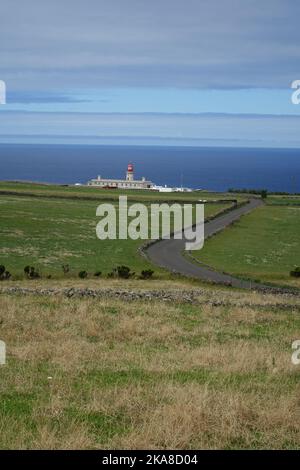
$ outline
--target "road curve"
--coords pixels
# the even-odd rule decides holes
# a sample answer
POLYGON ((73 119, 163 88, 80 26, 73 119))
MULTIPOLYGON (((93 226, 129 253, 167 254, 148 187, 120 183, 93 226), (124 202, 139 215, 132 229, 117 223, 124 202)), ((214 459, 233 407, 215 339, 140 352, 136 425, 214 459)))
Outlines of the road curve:
MULTIPOLYGON (((186 276, 216 283, 230 283, 232 286, 240 288, 262 288, 261 284, 252 281, 242 280, 220 272, 215 271, 203 265, 188 260, 188 258, 183 256, 185 244, 185 239, 177 240, 172 238, 158 241, 148 246, 145 250, 146 256, 155 264, 174 272, 182 274, 186 276)), ((246 204, 231 211, 219 216, 212 220, 205 223, 205 239, 225 228, 245 214, 264 204, 261 199, 253 198, 246 204)))

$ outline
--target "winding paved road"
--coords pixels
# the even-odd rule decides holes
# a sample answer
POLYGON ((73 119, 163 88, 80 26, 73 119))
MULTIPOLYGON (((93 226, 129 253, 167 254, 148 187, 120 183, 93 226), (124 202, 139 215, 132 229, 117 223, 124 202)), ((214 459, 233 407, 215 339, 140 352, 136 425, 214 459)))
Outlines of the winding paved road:
MULTIPOLYGON (((250 281, 242 280, 229 275, 218 272, 198 263, 190 261, 183 254, 186 239, 178 240, 172 238, 168 240, 161 240, 152 244, 146 248, 145 252, 150 260, 155 264, 174 272, 187 276, 217 283, 230 283, 232 286, 240 288, 261 288, 263 285, 250 281)), ((219 216, 212 220, 205 223, 205 238, 206 238, 222 230, 238 219, 243 215, 262 205, 262 200, 253 198, 248 203, 225 214, 219 216)))

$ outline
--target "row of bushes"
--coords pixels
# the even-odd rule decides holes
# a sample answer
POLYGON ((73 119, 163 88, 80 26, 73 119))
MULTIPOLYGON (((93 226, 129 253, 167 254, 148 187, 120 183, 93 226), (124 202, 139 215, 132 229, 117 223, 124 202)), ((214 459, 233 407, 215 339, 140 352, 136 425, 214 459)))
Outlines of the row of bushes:
POLYGON ((268 194, 268 190, 266 189, 256 189, 240 188, 242 189, 234 188, 229 188, 228 191, 229 193, 248 194, 260 195, 263 199, 267 198, 268 194))
MULTIPOLYGON (((146 280, 147 279, 151 279, 154 273, 154 271, 150 269, 142 270, 140 275, 136 277, 136 273, 131 271, 132 270, 128 267, 123 265, 115 268, 106 276, 109 278, 116 278, 127 279, 135 277, 146 280)), ((88 275, 87 271, 79 271, 78 276, 82 279, 84 279, 88 277, 88 275)), ((98 271, 94 273, 95 278, 96 277, 100 277, 102 275, 101 271, 98 271)))
MULTIPOLYGON (((130 268, 126 266, 122 265, 115 268, 106 276, 109 278, 115 278, 128 279, 133 277, 146 280, 147 279, 151 279, 154 273, 154 271, 150 269, 146 269, 141 271, 140 275, 136 276, 135 272, 132 272, 130 268)), ((42 277, 40 273, 35 267, 27 265, 24 269, 24 273, 27 279, 38 279, 42 277)), ((11 277, 11 272, 7 271, 4 265, 0 265, 0 280, 9 280, 11 277)), ((81 270, 78 274, 78 278, 84 279, 88 277, 89 273, 85 270, 81 270)), ((63 265, 62 268, 65 275, 71 271, 69 265, 63 265)), ((102 276, 102 271, 97 271, 92 275, 98 278, 102 276)), ((46 278, 50 279, 52 275, 47 275, 46 278)))
MULTIPOLYGON (((154 271, 150 269, 146 269, 141 271, 140 275, 136 276, 135 272, 132 272, 128 266, 121 265, 113 269, 107 276, 109 278, 119 278, 124 279, 137 278, 146 280, 152 278, 154 271)), ((27 265, 24 269, 24 273, 27 279, 37 279, 41 277, 39 271, 35 267, 27 265)), ((0 265, 0 281, 7 280, 11 279, 11 273, 6 269, 4 265, 0 265)), ((295 269, 290 271, 290 277, 300 277, 300 267, 296 267, 295 269)), ((78 274, 78 278, 85 279, 90 275, 86 270, 82 270, 78 274)), ((64 265, 62 266, 64 274, 69 273, 70 269, 68 265, 64 265)), ((97 271, 92 275, 98 278, 102 276, 102 271, 97 271)), ((50 279, 52 275, 48 275, 47 278, 50 279)))
MULTIPOLYGON (((107 276, 107 277, 112 278, 119 278, 128 279, 135 276, 135 273, 131 271, 129 267, 122 265, 113 269, 107 276)), ((142 271, 139 277, 139 278, 144 279, 150 279, 153 275, 154 271, 150 269, 142 270, 142 271)), ((78 273, 79 277, 83 279, 88 277, 88 272, 84 270, 83 270, 78 273)), ((69 273, 70 269, 69 265, 62 265, 62 269, 64 274, 66 275, 69 273)), ((102 273, 101 271, 96 271, 94 274, 95 277, 99 277, 103 274, 102 273)))

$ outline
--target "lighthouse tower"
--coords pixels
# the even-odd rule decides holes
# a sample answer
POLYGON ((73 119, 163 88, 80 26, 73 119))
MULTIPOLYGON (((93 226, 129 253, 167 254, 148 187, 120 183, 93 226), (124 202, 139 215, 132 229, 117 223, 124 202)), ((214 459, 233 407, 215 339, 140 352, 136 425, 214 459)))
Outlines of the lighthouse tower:
POLYGON ((126 180, 129 181, 133 181, 134 179, 134 169, 132 164, 130 162, 127 167, 126 180))

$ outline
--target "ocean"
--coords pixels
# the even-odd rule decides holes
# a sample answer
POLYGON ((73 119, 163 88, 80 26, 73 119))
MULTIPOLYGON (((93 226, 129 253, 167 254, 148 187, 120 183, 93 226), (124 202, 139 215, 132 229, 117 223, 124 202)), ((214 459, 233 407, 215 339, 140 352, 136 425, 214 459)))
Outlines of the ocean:
POLYGON ((89 179, 100 175, 107 178, 124 178, 128 162, 133 162, 135 169, 135 178, 144 176, 159 185, 178 186, 223 191, 231 187, 238 188, 265 188, 271 191, 300 192, 300 149, 277 149, 189 147, 131 146, 63 145, 27 144, 0 144, 0 180, 24 180, 53 183, 86 183, 89 179))

